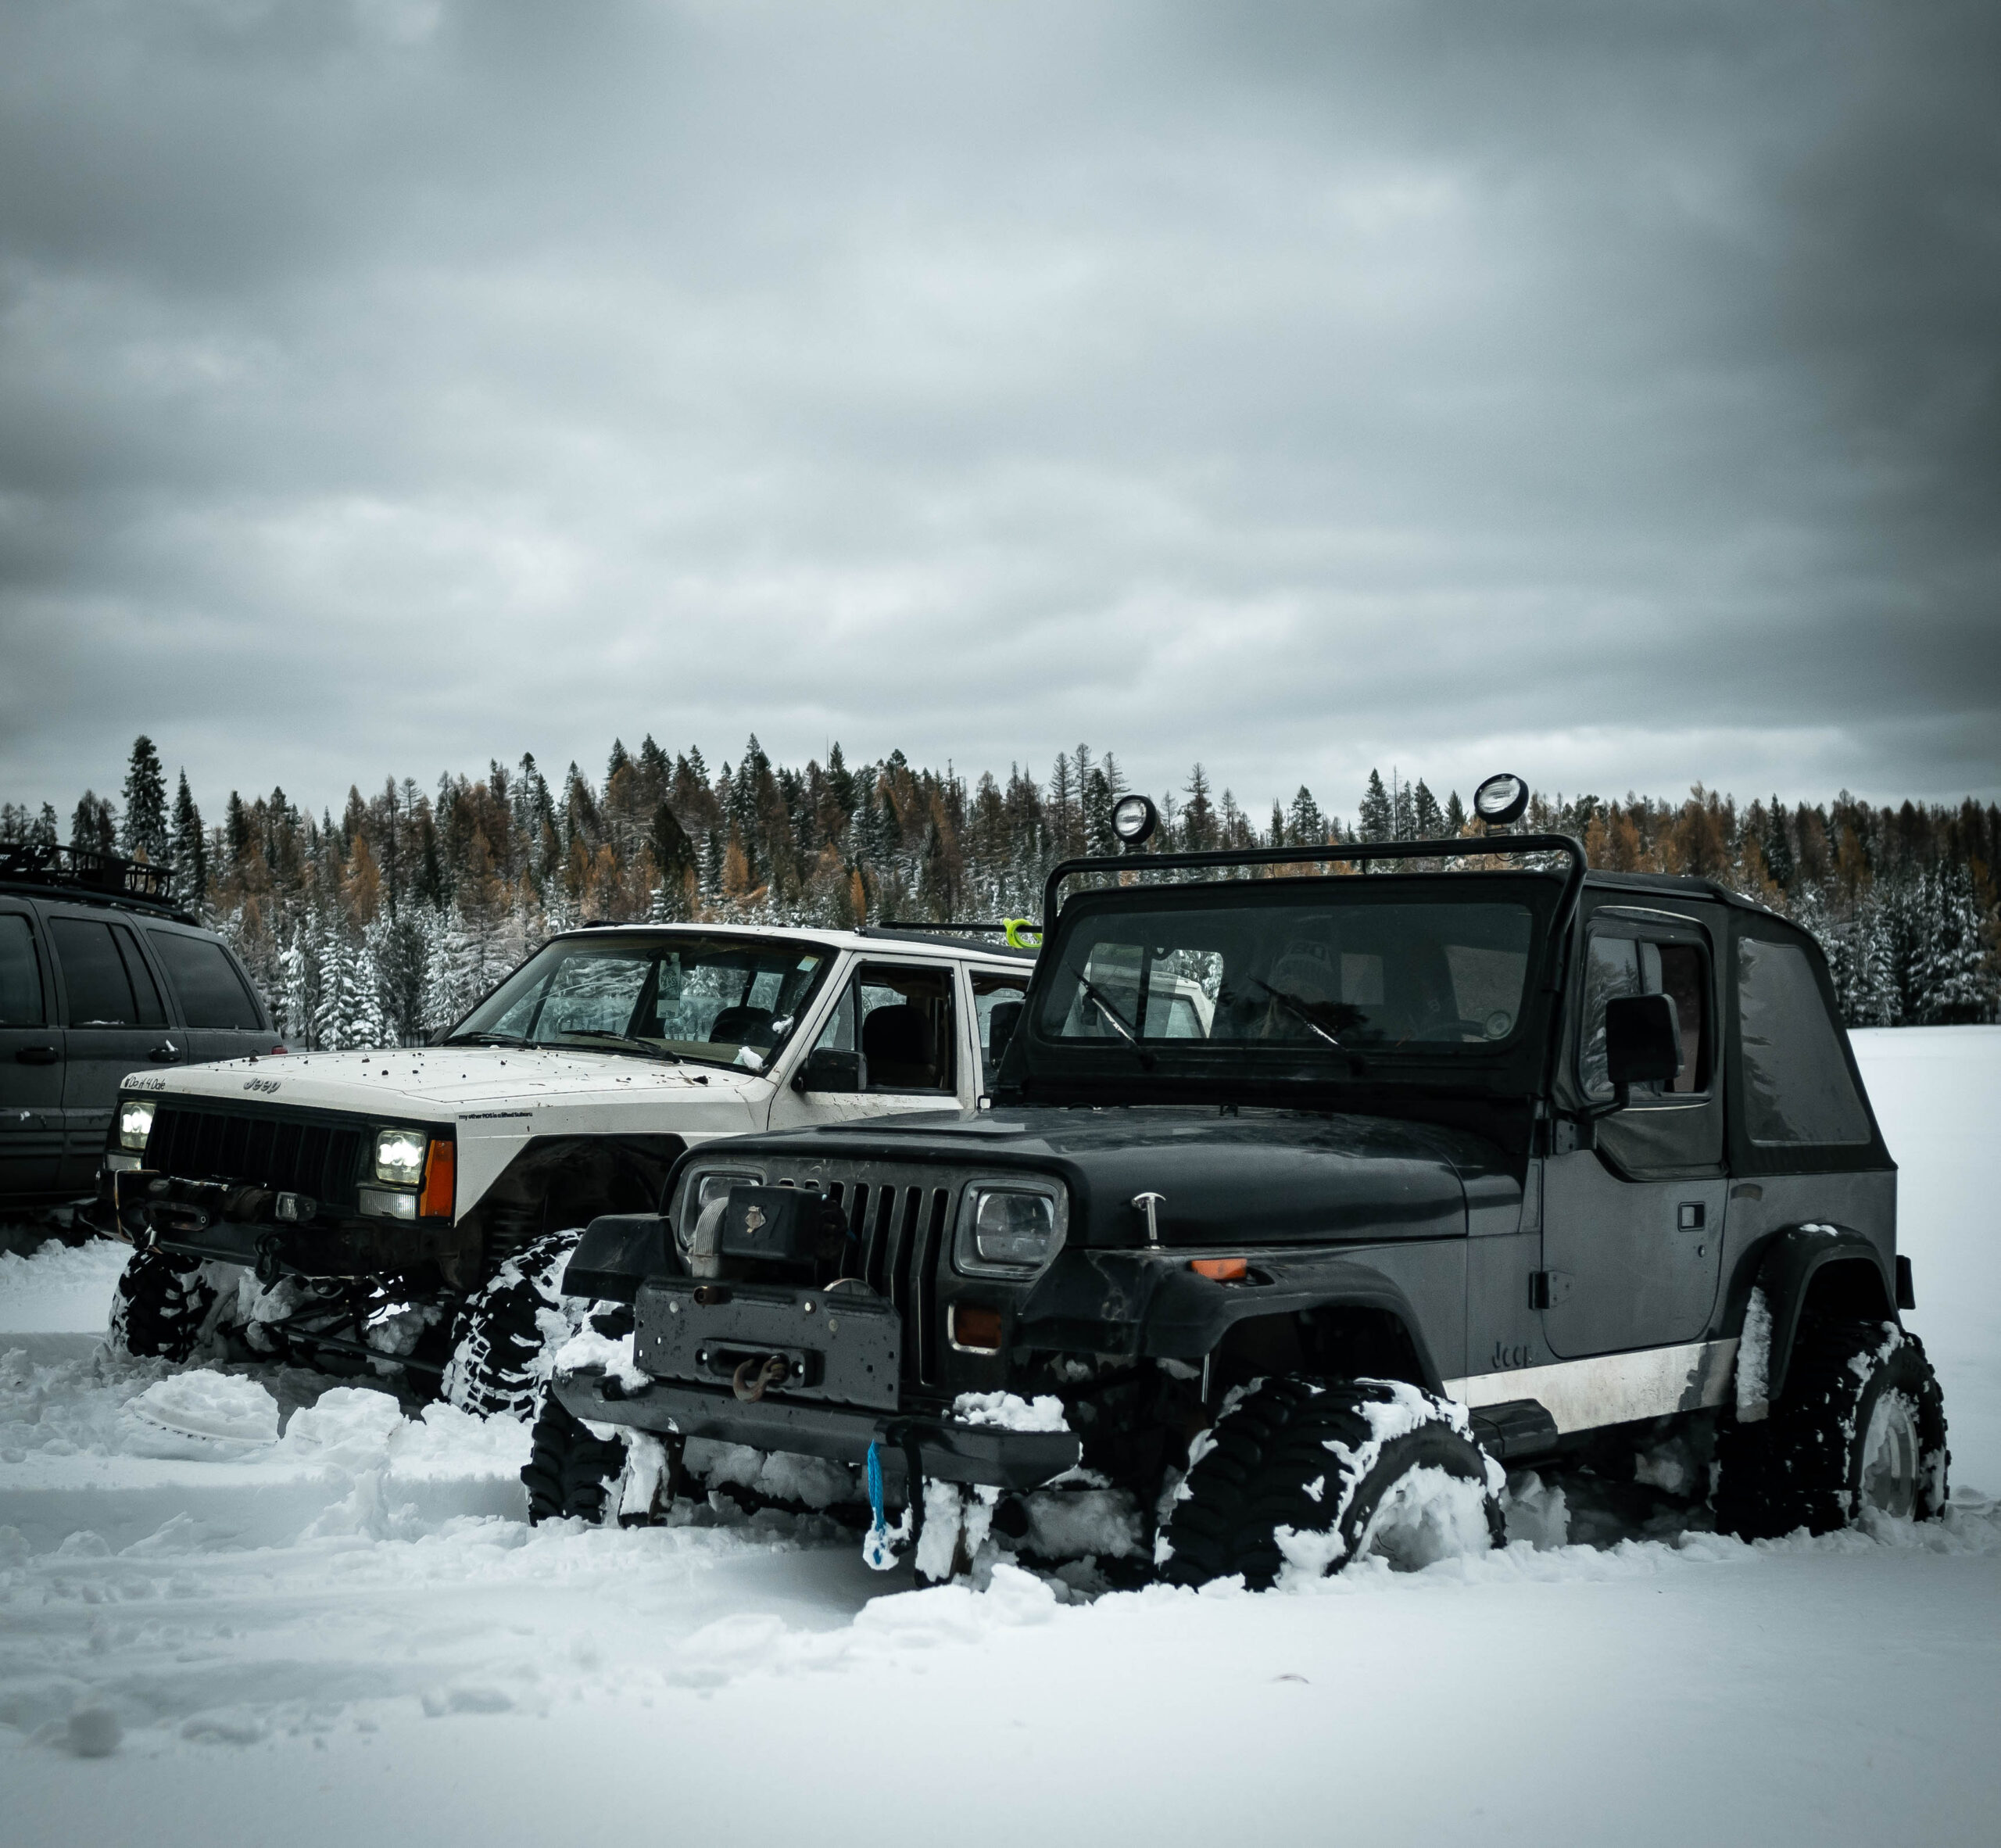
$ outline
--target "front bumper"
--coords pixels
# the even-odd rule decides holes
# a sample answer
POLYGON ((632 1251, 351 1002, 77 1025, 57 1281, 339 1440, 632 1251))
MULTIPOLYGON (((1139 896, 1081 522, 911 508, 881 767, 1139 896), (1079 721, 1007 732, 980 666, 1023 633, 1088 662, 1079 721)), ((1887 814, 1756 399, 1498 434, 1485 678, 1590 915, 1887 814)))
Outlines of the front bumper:
POLYGON ((249 1184, 191 1180, 149 1170, 106 1168, 100 1169, 94 1208, 84 1216, 96 1230, 143 1246, 154 1245, 188 1257, 245 1265, 270 1284, 285 1274, 353 1277, 403 1270, 457 1255, 464 1241, 463 1230, 448 1219, 391 1221, 331 1211, 310 1199, 249 1184), (304 1206, 303 1217, 286 1222, 277 1218, 282 1202, 304 1206))
POLYGON ((743 1445, 861 1466, 875 1444, 886 1478, 902 1484, 907 1477, 904 1445, 914 1442, 922 1474, 936 1480, 1022 1491, 1038 1486, 1076 1466, 1081 1456, 1081 1441, 1073 1431, 1022 1431, 955 1420, 948 1415, 872 1410, 819 1402, 739 1401, 729 1389, 659 1381, 629 1389, 595 1368, 559 1375, 551 1386, 557 1399, 573 1415, 588 1422, 743 1445))

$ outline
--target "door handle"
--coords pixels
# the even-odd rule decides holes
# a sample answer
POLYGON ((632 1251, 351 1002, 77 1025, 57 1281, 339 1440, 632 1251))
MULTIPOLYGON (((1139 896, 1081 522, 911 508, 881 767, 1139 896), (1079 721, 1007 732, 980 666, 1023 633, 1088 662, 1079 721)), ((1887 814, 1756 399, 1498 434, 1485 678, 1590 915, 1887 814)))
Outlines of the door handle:
POLYGON ((170 1040, 151 1049, 148 1055, 149 1059, 156 1063, 176 1062, 181 1056, 179 1050, 170 1040))
POLYGON ((53 1046, 28 1046, 18 1048, 15 1056, 19 1062, 33 1065, 48 1065, 59 1062, 62 1058, 61 1050, 53 1046))

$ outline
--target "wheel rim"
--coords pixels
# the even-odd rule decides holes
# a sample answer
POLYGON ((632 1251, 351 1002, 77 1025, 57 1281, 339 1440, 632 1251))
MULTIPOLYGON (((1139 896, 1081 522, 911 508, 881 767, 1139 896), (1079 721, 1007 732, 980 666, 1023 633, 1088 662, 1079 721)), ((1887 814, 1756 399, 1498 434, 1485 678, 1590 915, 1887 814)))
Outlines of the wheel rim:
POLYGON ((1919 1444, 1915 1408, 1903 1392, 1885 1392, 1878 1399, 1870 1414, 1861 1452, 1860 1499, 1862 1507, 1899 1518, 1910 1519, 1915 1512, 1919 1467, 1919 1444))
POLYGON ((1355 1548, 1355 1557, 1382 1556, 1397 1570, 1419 1570, 1442 1560, 1484 1549, 1491 1543, 1486 1519, 1484 1484, 1455 1475, 1435 1465, 1412 1468, 1393 1484, 1369 1520, 1355 1548))

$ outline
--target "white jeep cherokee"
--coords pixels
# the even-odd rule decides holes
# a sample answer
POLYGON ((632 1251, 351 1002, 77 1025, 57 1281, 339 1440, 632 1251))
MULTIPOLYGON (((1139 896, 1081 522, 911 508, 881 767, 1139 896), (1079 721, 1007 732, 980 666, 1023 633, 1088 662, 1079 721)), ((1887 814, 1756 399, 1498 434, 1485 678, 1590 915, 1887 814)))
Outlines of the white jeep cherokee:
POLYGON ((983 1092, 1026 989, 1033 952, 915 932, 693 926, 590 926, 553 938, 430 1047, 243 1059, 124 1080, 99 1180, 99 1222, 137 1245, 113 1308, 114 1348, 177 1359, 225 1336, 326 1366, 403 1368, 471 1410, 527 1410, 560 1301, 553 1287, 577 1231, 597 1214, 655 1211, 671 1163, 685 1148, 718 1137, 895 1112, 971 1108, 983 1092))

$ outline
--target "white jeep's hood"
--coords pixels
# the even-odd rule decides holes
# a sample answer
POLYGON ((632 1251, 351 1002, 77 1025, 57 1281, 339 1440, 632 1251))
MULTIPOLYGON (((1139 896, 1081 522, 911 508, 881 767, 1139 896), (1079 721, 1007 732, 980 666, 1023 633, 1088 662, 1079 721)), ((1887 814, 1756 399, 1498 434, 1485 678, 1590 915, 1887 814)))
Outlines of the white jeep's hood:
POLYGON ((746 1104, 766 1100, 773 1089, 768 1080, 745 1070, 660 1062, 639 1057, 557 1049, 467 1046, 312 1053, 228 1061, 168 1073, 137 1072, 123 1081, 125 1090, 238 1099, 247 1094, 280 1104, 375 1115, 408 1114, 434 1122, 479 1114, 503 1105, 538 1116, 578 1106, 624 1106, 618 1111, 670 1116, 718 1105, 737 1118, 746 1104))

